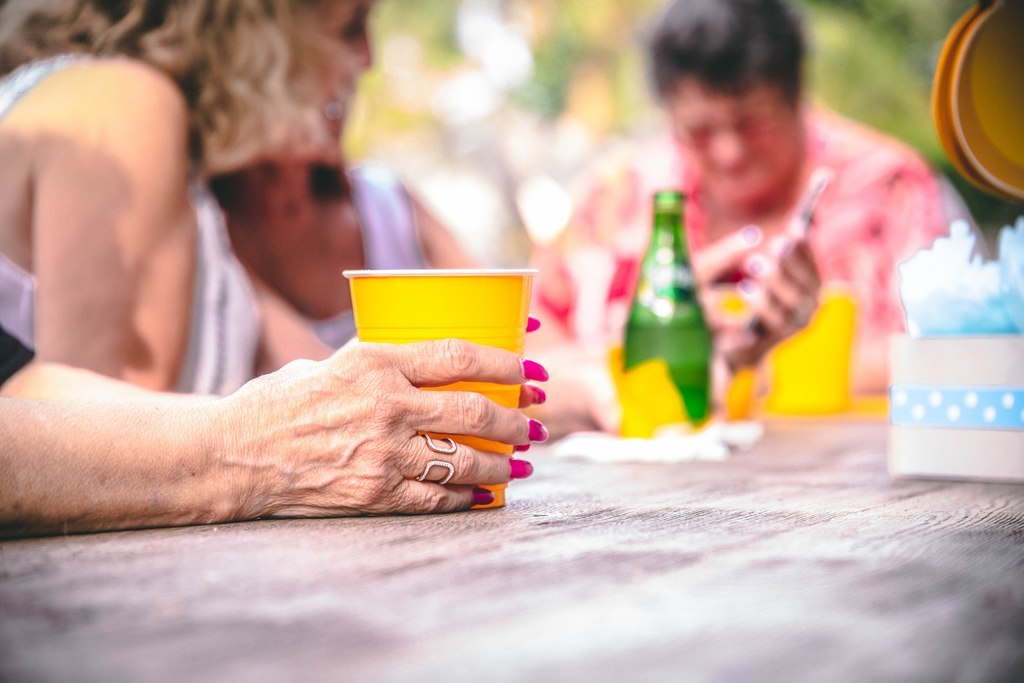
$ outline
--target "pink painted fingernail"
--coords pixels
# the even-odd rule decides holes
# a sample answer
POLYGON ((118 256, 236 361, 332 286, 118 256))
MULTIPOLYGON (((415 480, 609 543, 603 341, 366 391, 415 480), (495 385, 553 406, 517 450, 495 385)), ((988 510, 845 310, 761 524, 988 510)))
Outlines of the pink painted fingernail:
POLYGON ((760 288, 756 282, 748 278, 745 278, 738 283, 738 289, 741 295, 748 300, 754 297, 758 292, 760 288))
POLYGON ((549 433, 546 427, 539 421, 531 419, 529 423, 529 437, 532 442, 542 443, 547 441, 549 437, 549 433))
POLYGON ((762 273, 765 269, 765 265, 764 258, 758 254, 754 254, 747 258, 744 266, 747 273, 752 276, 756 276, 762 273))
POLYGON ((540 405, 545 403, 547 399, 546 392, 541 388, 536 386, 532 386, 531 388, 534 394, 534 404, 540 405))
POLYGON ((489 490, 477 487, 473 489, 472 501, 473 505, 487 505, 494 502, 494 494, 489 490))
POLYGON ((539 319, 530 316, 527 323, 526 330, 527 333, 533 332, 537 330, 541 327, 541 323, 539 319))
POLYGON ((762 231, 757 225, 745 225, 741 231, 741 236, 745 242, 747 242, 751 247, 757 245, 762 240, 762 231))
POLYGON ((522 361, 523 373, 524 377, 529 380, 540 381, 547 381, 549 378, 549 374, 543 366, 536 362, 531 360, 523 359, 522 361))
POLYGON ((510 459, 510 479, 523 479, 531 476, 534 470, 533 466, 529 461, 513 459, 510 459))
POLYGON ((524 452, 530 450, 532 444, 519 444, 514 446, 514 451, 519 452, 524 452))

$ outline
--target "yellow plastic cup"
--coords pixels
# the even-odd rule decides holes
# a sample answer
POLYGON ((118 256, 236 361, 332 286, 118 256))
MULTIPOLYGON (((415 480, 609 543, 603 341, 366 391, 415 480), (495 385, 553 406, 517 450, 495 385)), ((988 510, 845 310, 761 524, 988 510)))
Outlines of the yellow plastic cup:
POLYGON ((621 436, 625 438, 652 438, 663 432, 689 431, 690 427, 685 407, 681 395, 672 380, 669 368, 665 362, 659 359, 652 359, 639 364, 628 371, 624 370, 623 350, 622 346, 615 346, 608 352, 608 367, 616 388, 621 409, 621 436))
MULTIPOLYGON (((755 371, 750 368, 741 368, 729 379, 722 397, 722 416, 728 421, 733 421, 749 419, 754 411, 758 383, 755 371)), ((745 325, 750 322, 751 314, 748 305, 736 285, 713 285, 710 290, 709 305, 713 306, 717 316, 723 320, 735 325, 745 325)))
MULTIPOLYGON (((343 275, 349 280, 356 329, 359 341, 396 344, 455 338, 523 354, 533 278, 537 271, 532 269, 484 269, 438 270, 406 270, 344 271, 343 275)), ((506 407, 518 407, 520 386, 473 382, 459 382, 454 384, 423 389, 475 391, 506 407)), ((450 437, 458 442, 478 449, 511 455, 514 446, 467 435, 430 433, 434 438, 450 437)), ((505 485, 485 486, 494 493, 494 502, 483 507, 502 507, 505 503, 505 485)))
POLYGON ((856 327, 857 303, 849 288, 831 286, 824 290, 818 311, 806 328, 780 344, 771 352, 768 365, 771 385, 765 405, 766 410, 773 413, 792 415, 817 415, 843 412, 851 409, 851 366, 856 327))

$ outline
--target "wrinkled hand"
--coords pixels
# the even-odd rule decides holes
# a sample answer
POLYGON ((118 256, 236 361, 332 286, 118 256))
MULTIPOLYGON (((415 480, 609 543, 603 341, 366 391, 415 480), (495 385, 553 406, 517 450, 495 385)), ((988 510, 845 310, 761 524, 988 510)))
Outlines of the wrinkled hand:
POLYGON ((224 467, 245 482, 246 499, 240 502, 235 518, 337 516, 368 514, 449 512, 468 508, 490 494, 474 485, 508 483, 513 469, 520 474, 531 469, 528 464, 459 444, 454 455, 440 455, 428 449, 419 432, 465 434, 514 445, 547 440, 546 428, 513 408, 504 408, 477 393, 460 391, 421 391, 418 387, 438 387, 457 381, 478 381, 514 385, 546 372, 513 353, 454 340, 395 345, 352 342, 323 362, 297 361, 272 374, 256 379, 224 401, 224 467), (455 475, 447 485, 433 484, 447 472, 434 466, 425 482, 414 481, 434 458, 453 463, 455 475))
POLYGON ((698 278, 703 286, 705 311, 716 336, 717 352, 721 354, 730 368, 735 369, 756 364, 775 345, 806 326, 817 309, 821 284, 821 278, 810 246, 805 238, 780 234, 765 241, 760 230, 750 225, 702 250, 696 264, 698 278), (744 316, 726 313, 722 300, 722 290, 712 284, 732 273, 739 273, 741 278, 735 287, 744 301, 744 316))

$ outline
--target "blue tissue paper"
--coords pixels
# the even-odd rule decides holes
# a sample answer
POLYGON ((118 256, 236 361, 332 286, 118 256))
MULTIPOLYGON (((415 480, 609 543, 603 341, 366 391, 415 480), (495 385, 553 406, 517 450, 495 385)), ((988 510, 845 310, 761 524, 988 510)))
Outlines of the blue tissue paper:
POLYGON ((1016 221, 1015 227, 1006 227, 1002 229, 999 241, 999 256, 1001 280, 1001 291, 1006 312, 1019 330, 1024 331, 1024 215, 1016 221))
POLYGON ((1015 229, 1004 228, 1000 243, 1000 261, 986 261, 976 251, 976 234, 965 221, 956 221, 950 227, 950 237, 937 238, 929 249, 920 250, 899 266, 900 295, 907 321, 908 332, 912 337, 966 335, 1011 334, 1024 332, 1024 219, 1020 219, 1015 229))

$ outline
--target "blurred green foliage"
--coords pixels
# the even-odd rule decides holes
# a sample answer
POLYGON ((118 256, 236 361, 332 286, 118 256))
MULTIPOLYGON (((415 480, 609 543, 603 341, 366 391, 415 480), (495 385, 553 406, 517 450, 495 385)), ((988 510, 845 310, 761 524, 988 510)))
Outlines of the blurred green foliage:
POLYGON ((807 15, 811 46, 810 74, 813 97, 842 113, 889 133, 915 147, 957 187, 981 227, 989 234, 1012 221, 1023 212, 1020 204, 1001 201, 981 192, 959 175, 945 155, 938 141, 931 115, 930 93, 935 64, 946 34, 958 18, 975 4, 966 0, 801 0, 798 4, 807 15))
MULTIPOLYGON (((896 136, 914 146, 958 187, 980 225, 988 231, 1007 223, 1022 212, 1021 205, 1002 202, 983 194, 961 178, 948 162, 938 142, 931 117, 930 94, 934 65, 946 33, 959 16, 973 5, 967 0, 794 0, 807 19, 810 48, 808 71, 810 96, 830 108, 896 136)), ((600 134, 629 133, 652 125, 658 114, 647 93, 642 36, 662 0, 514 0, 532 16, 532 44, 535 66, 531 80, 511 94, 510 102, 547 120, 563 116, 569 108, 582 106, 574 99, 574 89, 596 73, 603 81, 602 88, 590 92, 607 93, 611 101, 600 134)), ((423 64, 438 73, 457 69, 462 59, 454 29, 459 0, 385 0, 378 6, 375 28, 379 43, 400 35, 414 37, 422 47, 423 64)), ((364 84, 364 98, 372 115, 361 125, 356 149, 365 153, 387 137, 436 126, 427 107, 417 113, 389 106, 384 75, 375 73, 364 84)))

